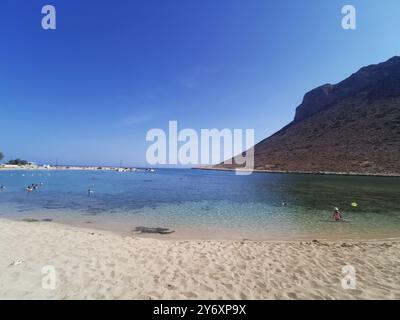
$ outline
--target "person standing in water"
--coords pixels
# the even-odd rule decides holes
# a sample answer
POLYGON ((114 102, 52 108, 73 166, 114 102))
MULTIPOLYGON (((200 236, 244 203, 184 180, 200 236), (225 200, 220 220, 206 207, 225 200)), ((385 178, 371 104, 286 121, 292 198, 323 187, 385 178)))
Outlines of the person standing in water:
POLYGON ((334 209, 334 214, 333 212, 332 218, 336 221, 343 221, 342 213, 338 210, 340 209, 336 207, 334 209))

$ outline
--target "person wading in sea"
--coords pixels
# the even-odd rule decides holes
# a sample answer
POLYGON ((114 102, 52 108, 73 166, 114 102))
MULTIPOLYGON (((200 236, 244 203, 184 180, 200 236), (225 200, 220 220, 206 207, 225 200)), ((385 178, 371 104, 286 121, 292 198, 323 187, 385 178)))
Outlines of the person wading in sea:
POLYGON ((338 210, 340 209, 336 207, 334 208, 334 212, 332 216, 332 217, 334 220, 340 222, 338 221, 343 221, 342 213, 338 210))

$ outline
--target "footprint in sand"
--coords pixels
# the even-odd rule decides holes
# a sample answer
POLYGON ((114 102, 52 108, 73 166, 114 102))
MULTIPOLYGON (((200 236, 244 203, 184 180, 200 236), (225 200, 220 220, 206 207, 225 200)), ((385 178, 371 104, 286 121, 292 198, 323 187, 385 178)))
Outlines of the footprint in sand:
POLYGON ((196 298, 198 297, 197 294, 196 294, 192 292, 184 292, 182 293, 185 297, 190 299, 191 298, 196 298))
POLYGON ((171 290, 175 290, 177 287, 173 285, 169 284, 167 284, 167 289, 171 290))
POLYGON ((288 292, 287 295, 290 299, 297 299, 298 297, 296 293, 292 292, 288 292))
POLYGON ((228 290, 232 290, 233 288, 232 284, 226 283, 222 283, 228 290))
POLYGON ((209 292, 213 292, 215 291, 211 288, 205 285, 201 285, 200 288, 201 289, 209 292))

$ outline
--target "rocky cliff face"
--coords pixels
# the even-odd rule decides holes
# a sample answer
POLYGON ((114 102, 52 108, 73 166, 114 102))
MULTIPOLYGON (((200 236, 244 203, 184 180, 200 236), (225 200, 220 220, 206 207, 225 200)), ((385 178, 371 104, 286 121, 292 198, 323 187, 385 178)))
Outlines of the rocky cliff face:
POLYGON ((354 97, 364 92, 366 99, 373 100, 391 97, 396 97, 400 95, 400 57, 393 57, 393 58, 381 64, 368 66, 363 68, 345 80, 335 85, 327 84, 312 90, 305 95, 302 104, 297 107, 294 122, 300 121, 320 111, 325 110, 342 101, 354 97))
MULTIPOLYGON (((365 67, 336 85, 326 84, 311 91, 306 94, 301 105, 297 107, 294 120, 288 125, 270 137, 262 141, 255 146, 255 169, 277 171, 337 172, 367 174, 400 174, 400 57, 395 57, 383 63, 365 67)), ((235 167, 222 164, 217 167, 230 168, 235 167)))

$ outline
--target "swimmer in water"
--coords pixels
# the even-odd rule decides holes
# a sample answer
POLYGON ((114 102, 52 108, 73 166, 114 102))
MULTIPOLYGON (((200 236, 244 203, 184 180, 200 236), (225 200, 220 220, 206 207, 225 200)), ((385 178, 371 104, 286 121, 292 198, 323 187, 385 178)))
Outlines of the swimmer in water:
POLYGON ((338 221, 343 221, 343 218, 341 212, 340 213, 339 208, 335 207, 334 209, 334 213, 333 213, 332 217, 334 220, 340 222, 338 221))

